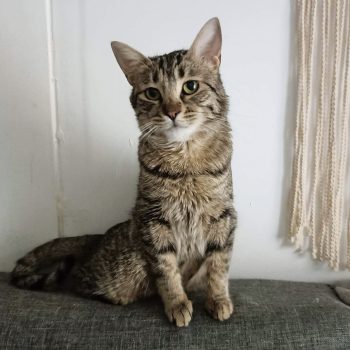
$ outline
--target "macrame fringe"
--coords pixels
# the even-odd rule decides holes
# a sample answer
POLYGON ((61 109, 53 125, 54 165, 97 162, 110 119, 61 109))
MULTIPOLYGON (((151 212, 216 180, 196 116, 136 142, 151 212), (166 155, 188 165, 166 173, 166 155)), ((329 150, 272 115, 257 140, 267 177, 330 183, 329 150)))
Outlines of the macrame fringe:
POLYGON ((350 191, 349 158, 350 78, 350 0, 297 0, 298 70, 297 107, 291 200, 290 238, 298 250, 305 249, 307 243, 306 236, 310 237, 310 247, 314 258, 328 263, 332 269, 337 270, 342 267, 350 268, 350 191))

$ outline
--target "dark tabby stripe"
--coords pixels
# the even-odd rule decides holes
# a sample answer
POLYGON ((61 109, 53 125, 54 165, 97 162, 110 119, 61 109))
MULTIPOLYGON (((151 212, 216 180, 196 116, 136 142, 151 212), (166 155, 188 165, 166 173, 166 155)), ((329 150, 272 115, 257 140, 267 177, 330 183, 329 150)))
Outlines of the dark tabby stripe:
POLYGON ((233 235, 236 228, 236 225, 234 225, 234 227, 230 229, 229 233, 227 237, 227 241, 229 241, 233 239, 233 235))
MULTIPOLYGON (((182 63, 184 55, 185 55, 187 51, 185 50, 177 50, 165 55, 158 56, 154 57, 150 57, 151 61, 155 62, 157 66, 157 70, 154 71, 153 74, 158 74, 152 76, 153 81, 155 82, 159 81, 158 71, 159 72, 160 72, 164 75, 165 75, 169 78, 174 78, 175 76, 176 67, 177 67, 182 63)), ((184 76, 184 72, 182 68, 181 74, 179 71, 180 77, 182 72, 183 73, 182 77, 184 76)))
MULTIPOLYGON (((164 170, 160 170, 161 165, 158 165, 153 168, 149 167, 140 159, 140 163, 144 170, 148 173, 158 177, 171 179, 174 180, 187 177, 190 176, 195 176, 194 174, 178 173, 172 173, 164 170)), ((230 166, 231 160, 229 160, 224 166, 223 168, 215 170, 207 170, 204 172, 199 174, 195 174, 198 176, 209 175, 215 177, 216 177, 220 176, 226 173, 230 166)))
POLYGON ((207 171, 206 174, 211 176, 216 177, 220 176, 224 174, 229 170, 231 163, 231 159, 229 159, 229 160, 223 167, 223 168, 212 171, 207 171))
POLYGON ((160 165, 157 165, 157 166, 153 168, 149 167, 141 160, 140 159, 140 163, 144 170, 148 173, 158 177, 166 178, 174 180, 182 178, 188 175, 181 173, 171 173, 167 171, 160 170, 160 165))
POLYGON ((170 223, 168 223, 170 222, 162 218, 159 218, 155 220, 161 225, 165 226, 170 229, 171 227, 170 223))
POLYGON ((172 244, 170 244, 166 246, 156 250, 157 252, 157 254, 161 255, 163 254, 172 253, 176 254, 176 247, 172 244))
POLYGON ((161 70, 163 73, 164 75, 164 61, 163 56, 159 56, 158 60, 157 64, 158 62, 158 66, 159 70, 161 70))
POLYGON ((206 82, 203 83, 208 86, 218 97, 219 95, 214 87, 210 84, 206 82))
POLYGON ((151 252, 152 257, 154 257, 156 253, 156 255, 160 255, 168 253, 172 253, 176 254, 177 251, 175 245, 171 243, 168 244, 159 248, 156 247, 152 241, 151 237, 147 236, 146 237, 142 237, 142 241, 145 247, 149 247, 148 248, 151 252))
POLYGON ((225 218, 229 216, 232 216, 232 210, 229 208, 225 209, 221 214, 220 213, 219 220, 225 218))
POLYGON ((218 221, 227 217, 232 216, 232 209, 230 208, 226 208, 219 216, 218 218, 212 217, 211 220, 212 223, 218 222, 218 221))
POLYGON ((159 224, 167 227, 170 228, 170 223, 162 217, 161 212, 159 208, 152 208, 152 207, 146 209, 143 214, 140 215, 140 221, 144 224, 149 224, 153 222, 157 222, 159 224))
POLYGON ((180 78, 183 78, 185 74, 185 72, 183 68, 184 67, 179 67, 178 72, 180 78))
POLYGON ((156 205, 160 205, 160 199, 152 198, 151 198, 143 193, 141 191, 138 196, 138 199, 142 200, 148 203, 149 204, 156 205))
POLYGON ((152 78, 154 83, 158 83, 159 79, 159 77, 158 70, 154 70, 152 76, 152 78))
POLYGON ((208 255, 214 252, 218 251, 222 251, 225 247, 222 246, 216 242, 208 242, 206 247, 205 254, 206 255, 208 255))
POLYGON ((205 254, 205 255, 209 255, 213 253, 214 252, 218 252, 223 251, 229 249, 231 249, 233 245, 233 235, 234 229, 232 229, 229 233, 229 234, 224 244, 222 244, 222 245, 216 242, 208 242, 206 247, 205 254))

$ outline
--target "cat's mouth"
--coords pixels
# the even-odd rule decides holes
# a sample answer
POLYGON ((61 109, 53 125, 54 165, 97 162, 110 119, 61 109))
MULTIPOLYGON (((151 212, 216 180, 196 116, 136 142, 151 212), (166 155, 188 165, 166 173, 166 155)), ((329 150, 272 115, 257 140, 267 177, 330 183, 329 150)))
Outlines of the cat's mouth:
POLYGON ((181 125, 176 123, 172 123, 174 124, 170 126, 170 130, 172 128, 186 128, 189 126, 185 125, 181 125))
POLYGON ((184 142, 189 140, 196 131, 198 127, 198 126, 193 124, 191 125, 186 125, 178 123, 176 123, 169 126, 165 131, 164 129, 164 133, 169 142, 184 142))
POLYGON ((175 128, 179 128, 179 129, 183 128, 183 129, 188 127, 190 125, 185 125, 182 123, 176 120, 172 120, 171 125, 169 122, 169 127, 166 129, 169 130, 175 128))

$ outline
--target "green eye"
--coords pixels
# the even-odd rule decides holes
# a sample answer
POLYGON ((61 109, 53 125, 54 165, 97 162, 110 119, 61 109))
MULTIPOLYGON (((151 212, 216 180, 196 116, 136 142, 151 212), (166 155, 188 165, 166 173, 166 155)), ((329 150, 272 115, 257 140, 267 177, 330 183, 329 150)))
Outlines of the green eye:
POLYGON ((145 94, 148 99, 152 100, 156 100, 160 99, 160 95, 161 97, 159 90, 155 88, 149 88, 145 90, 145 94))
POLYGON ((182 89, 184 94, 189 95, 193 94, 194 93, 198 90, 199 86, 199 83, 196 81, 192 80, 185 82, 182 89))

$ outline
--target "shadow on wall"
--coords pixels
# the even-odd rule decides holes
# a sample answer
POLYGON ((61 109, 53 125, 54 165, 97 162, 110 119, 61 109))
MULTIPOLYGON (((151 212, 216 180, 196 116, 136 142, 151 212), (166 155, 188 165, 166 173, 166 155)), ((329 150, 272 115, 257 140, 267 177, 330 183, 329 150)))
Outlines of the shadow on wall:
POLYGON ((289 230, 290 211, 289 198, 289 193, 291 182, 293 158, 294 136, 296 110, 297 84, 297 47, 296 24, 296 7, 297 5, 295 1, 291 1, 290 4, 291 8, 290 15, 290 37, 288 82, 286 103, 285 112, 285 117, 283 153, 283 172, 281 206, 278 235, 281 240, 282 246, 290 246, 291 244, 288 238, 289 230))

